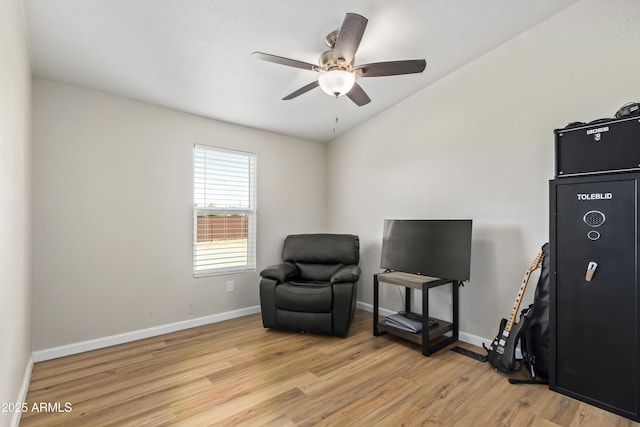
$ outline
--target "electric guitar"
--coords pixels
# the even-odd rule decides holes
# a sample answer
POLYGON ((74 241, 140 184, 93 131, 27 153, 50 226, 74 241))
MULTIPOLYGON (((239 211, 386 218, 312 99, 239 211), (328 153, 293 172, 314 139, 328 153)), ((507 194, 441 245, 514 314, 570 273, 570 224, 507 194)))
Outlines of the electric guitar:
POLYGON ((540 266, 544 254, 541 250, 532 262, 525 274, 509 318, 508 320, 503 318, 500 323, 498 334, 491 344, 490 348, 484 348, 488 353, 487 358, 492 367, 500 372, 511 373, 515 371, 516 362, 515 355, 515 348, 521 335, 525 330, 528 318, 522 315, 520 322, 514 323, 531 274, 534 271, 540 266))

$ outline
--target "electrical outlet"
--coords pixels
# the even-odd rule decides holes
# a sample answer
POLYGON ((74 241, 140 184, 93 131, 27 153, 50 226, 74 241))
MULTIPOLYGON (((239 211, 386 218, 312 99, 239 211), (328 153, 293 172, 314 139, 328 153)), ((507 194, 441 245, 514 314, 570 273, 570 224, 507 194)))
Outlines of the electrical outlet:
POLYGON ((227 292, 233 292, 234 290, 234 281, 232 280, 226 282, 226 288, 227 292))

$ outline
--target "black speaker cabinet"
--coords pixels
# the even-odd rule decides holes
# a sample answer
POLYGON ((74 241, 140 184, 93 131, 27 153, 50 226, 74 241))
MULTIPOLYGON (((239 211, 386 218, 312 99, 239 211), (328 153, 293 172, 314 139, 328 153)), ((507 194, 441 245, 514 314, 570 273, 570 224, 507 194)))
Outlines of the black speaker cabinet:
POLYGON ((556 177, 562 177, 622 171, 640 170, 640 117, 636 116, 631 118, 600 120, 596 123, 577 125, 555 130, 555 143, 556 177))
POLYGON ((550 388, 556 391, 636 421, 640 421, 640 338, 638 268, 640 259, 638 206, 640 187, 640 172, 554 179, 550 183, 550 269, 550 388))

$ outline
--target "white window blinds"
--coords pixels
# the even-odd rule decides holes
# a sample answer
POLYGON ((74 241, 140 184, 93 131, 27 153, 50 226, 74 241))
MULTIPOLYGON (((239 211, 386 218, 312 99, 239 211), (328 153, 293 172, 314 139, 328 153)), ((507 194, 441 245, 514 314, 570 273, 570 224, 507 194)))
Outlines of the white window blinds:
POLYGON ((193 274, 197 277, 229 272, 255 269, 255 224, 256 198, 255 194, 256 154, 222 149, 200 145, 194 145, 194 195, 193 274))

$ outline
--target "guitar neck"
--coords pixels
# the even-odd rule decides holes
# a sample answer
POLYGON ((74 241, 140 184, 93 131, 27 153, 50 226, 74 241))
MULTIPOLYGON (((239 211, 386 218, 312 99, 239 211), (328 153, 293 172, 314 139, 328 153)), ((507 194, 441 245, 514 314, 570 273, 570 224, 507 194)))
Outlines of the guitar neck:
POLYGON ((509 318, 506 326, 505 327, 505 331, 509 332, 511 329, 516 318, 521 302, 523 296, 526 290, 527 285, 532 271, 527 270, 517 296, 509 318))
POLYGON ((513 307, 509 318, 504 330, 508 333, 511 329, 515 320, 524 294, 530 277, 531 273, 539 267, 541 259, 544 255, 543 252, 540 252, 533 261, 530 266, 527 270, 525 274, 513 307))

